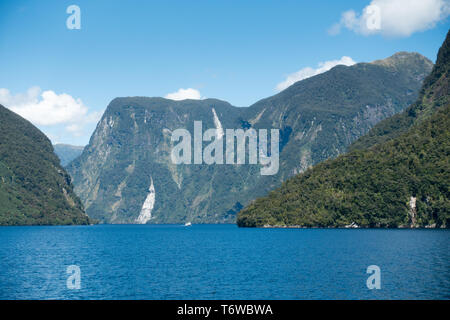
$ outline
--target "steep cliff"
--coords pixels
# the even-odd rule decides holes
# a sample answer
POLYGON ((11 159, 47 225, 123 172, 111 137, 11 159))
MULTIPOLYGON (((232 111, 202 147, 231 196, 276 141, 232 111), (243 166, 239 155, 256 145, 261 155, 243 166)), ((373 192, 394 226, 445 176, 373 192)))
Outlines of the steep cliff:
POLYGON ((266 226, 341 227, 450 227, 450 160, 450 91, 449 84, 450 32, 438 53, 437 61, 431 73, 425 80, 417 101, 400 114, 383 121, 350 147, 352 151, 335 159, 322 162, 311 169, 288 180, 279 188, 271 192, 268 196, 256 200, 238 214, 237 224, 241 226, 266 226))
POLYGON ((276 95, 262 100, 247 108, 237 108, 223 101, 212 99, 175 101, 159 98, 132 97, 115 99, 110 103, 82 155, 69 165, 68 169, 74 180, 75 190, 82 200, 90 216, 111 223, 177 223, 189 221, 200 223, 234 222, 238 211, 252 200, 279 186, 286 179, 321 161, 338 156, 355 140, 366 133, 379 121, 401 111, 414 101, 423 80, 432 68, 432 62, 416 53, 400 53, 385 62, 361 63, 350 67, 338 66, 327 72, 299 82, 276 95), (202 121, 203 129, 215 128, 219 131, 229 129, 280 129, 280 160, 278 174, 270 176, 260 175, 260 165, 243 164, 239 165, 173 164, 170 158, 172 148, 171 135, 174 130, 184 128, 193 133, 194 121, 202 121), (143 211, 149 219, 141 219, 143 211))

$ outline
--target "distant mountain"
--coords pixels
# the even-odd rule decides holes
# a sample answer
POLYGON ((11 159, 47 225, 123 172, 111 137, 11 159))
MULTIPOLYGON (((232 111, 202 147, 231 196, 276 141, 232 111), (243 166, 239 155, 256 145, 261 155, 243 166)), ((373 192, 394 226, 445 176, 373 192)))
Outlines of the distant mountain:
POLYGON ((4 107, 0 105, 0 225, 39 225, 74 224, 88 224, 90 220, 83 210, 82 204, 73 191, 69 176, 61 166, 50 142, 47 137, 29 122, 4 107))
POLYGON ((379 123, 366 135, 362 137, 350 147, 351 152, 335 159, 322 162, 311 169, 288 180, 279 188, 273 191, 266 197, 258 199, 240 212, 237 221, 238 225, 246 227, 265 226, 346 227, 450 227, 450 89, 449 85, 450 67, 450 32, 438 53, 437 61, 432 72, 425 80, 417 101, 401 113, 379 123))
POLYGON ((54 151, 60 160, 62 166, 66 166, 68 164, 73 160, 79 156, 80 156, 84 148, 83 146, 76 146, 65 144, 56 144, 52 147, 54 147, 54 151))
POLYGON ((438 53, 437 59, 440 63, 436 64, 431 75, 426 78, 417 101, 406 109, 406 111, 388 118, 376 125, 368 134, 361 137, 354 143, 350 145, 349 150, 364 149, 381 142, 387 141, 404 133, 410 129, 412 125, 432 114, 438 108, 447 102, 447 96, 449 89, 449 85, 447 79, 443 76, 448 68, 448 61, 450 60, 448 47, 449 43, 445 41, 438 53))
POLYGON ((369 63, 360 63, 350 67, 338 66, 325 73, 300 81, 276 95, 262 100, 247 108, 237 108, 226 102, 214 99, 174 101, 161 98, 132 97, 115 99, 110 103, 82 155, 69 164, 67 169, 73 178, 76 193, 80 196, 89 215, 104 222, 117 223, 177 223, 189 221, 200 223, 234 222, 238 211, 254 199, 281 185, 286 179, 325 159, 333 158, 344 152, 351 143, 366 133, 378 122, 403 110, 416 99, 423 80, 431 70, 432 62, 417 53, 399 53, 388 59, 369 63), (274 176, 261 176, 259 165, 174 165, 169 158, 173 146, 171 135, 175 129, 185 128, 192 133, 195 119, 203 121, 203 130, 210 128, 249 129, 280 129, 280 171, 274 176))

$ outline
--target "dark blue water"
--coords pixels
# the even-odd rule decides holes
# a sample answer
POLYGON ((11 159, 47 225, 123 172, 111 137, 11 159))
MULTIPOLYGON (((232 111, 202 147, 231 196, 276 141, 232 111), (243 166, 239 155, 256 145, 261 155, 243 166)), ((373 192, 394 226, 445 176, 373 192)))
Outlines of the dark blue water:
POLYGON ((392 230, 288 229, 240 229, 233 225, 195 225, 191 227, 173 226, 98 225, 94 226, 48 227, 0 227, 0 299, 7 299, 450 299, 450 230, 392 230), (81 272, 81 290, 68 290, 66 268, 70 265, 79 265, 81 272), (366 268, 370 265, 378 265, 381 270, 381 289, 368 290, 366 268))

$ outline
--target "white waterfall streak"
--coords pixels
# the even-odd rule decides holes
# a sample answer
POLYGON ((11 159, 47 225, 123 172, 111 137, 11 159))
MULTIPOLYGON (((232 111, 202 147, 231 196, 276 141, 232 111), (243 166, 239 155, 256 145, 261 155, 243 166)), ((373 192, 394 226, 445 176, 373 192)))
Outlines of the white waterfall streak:
POLYGON ((224 135, 224 131, 221 123, 218 117, 214 108, 212 108, 213 115, 214 119, 214 123, 216 127, 217 135, 218 140, 222 139, 224 135))
POLYGON ((151 218, 151 214, 154 207, 155 202, 156 194, 152 178, 151 179, 151 183, 149 188, 149 192, 145 200, 143 205, 139 216, 136 220, 136 223, 143 224, 147 223, 151 218))

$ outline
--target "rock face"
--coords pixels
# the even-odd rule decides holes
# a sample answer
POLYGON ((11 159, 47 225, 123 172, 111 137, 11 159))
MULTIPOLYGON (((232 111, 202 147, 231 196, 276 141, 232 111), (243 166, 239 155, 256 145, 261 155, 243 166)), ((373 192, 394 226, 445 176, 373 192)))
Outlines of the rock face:
POLYGON ((211 223, 234 222, 238 211, 252 200, 278 186, 286 179, 321 161, 338 156, 355 140, 363 135, 379 121, 401 111, 416 99, 422 81, 432 68, 432 62, 418 54, 402 53, 400 58, 395 55, 384 62, 362 63, 350 67, 338 66, 327 72, 299 82, 276 95, 262 100, 249 107, 237 108, 226 102, 213 99, 176 101, 159 98, 133 97, 114 99, 109 105, 81 156, 68 166, 68 171, 72 175, 76 192, 82 200, 90 216, 110 223, 142 223, 142 212, 151 212, 150 223, 182 223, 189 220, 195 223, 211 223), (193 133, 194 121, 202 121, 203 130, 214 128, 222 138, 226 129, 280 129, 280 160, 278 174, 271 176, 261 176, 259 165, 239 165, 173 164, 170 155, 174 144, 171 140, 172 131, 183 128, 193 133), (153 182, 156 197, 149 195, 149 181, 153 182))
MULTIPOLYGON (((380 122, 366 135, 362 137, 349 148, 352 151, 335 159, 324 161, 313 168, 288 180, 279 188, 271 192, 268 196, 256 200, 239 213, 237 221, 239 226, 250 227, 272 225, 314 227, 350 227, 354 225, 362 227, 435 227, 446 228, 450 227, 450 192, 449 188, 450 174, 450 87, 449 83, 450 67, 450 31, 438 54, 437 62, 429 76, 425 79, 417 101, 401 113, 380 122)), ((385 62, 377 62, 378 65, 390 65, 399 59, 403 61, 405 54, 401 53, 385 62)))
POLYGON ((4 107, 0 105, 0 225, 45 225, 68 224, 86 224, 90 223, 88 216, 84 213, 82 204, 73 191, 69 176, 61 166, 59 160, 53 151, 53 147, 47 137, 29 122, 4 107))

